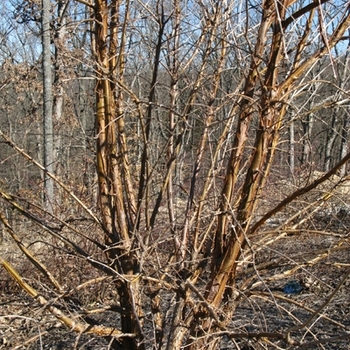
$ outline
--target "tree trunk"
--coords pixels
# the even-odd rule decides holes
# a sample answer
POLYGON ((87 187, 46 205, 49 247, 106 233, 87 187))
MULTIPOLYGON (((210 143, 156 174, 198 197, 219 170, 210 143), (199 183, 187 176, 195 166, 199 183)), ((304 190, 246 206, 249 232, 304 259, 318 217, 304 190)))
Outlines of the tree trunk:
MULTIPOLYGON (((95 52, 98 58, 96 68, 98 75, 96 86, 97 165, 100 206, 105 234, 106 245, 111 247, 106 252, 111 267, 115 268, 117 275, 130 276, 116 282, 120 305, 124 311, 121 316, 121 332, 137 334, 137 338, 130 338, 126 337, 113 343, 114 349, 143 349, 144 345, 139 343, 143 338, 141 322, 142 310, 141 292, 137 276, 140 266, 131 240, 135 221, 135 206, 127 157, 127 146, 125 140, 124 119, 122 111, 122 93, 116 83, 123 81, 124 65, 124 47, 123 34, 119 43, 119 2, 114 0, 109 4, 102 0, 97 0, 94 7, 95 15, 95 52)), ((128 20, 128 6, 125 7, 124 21, 128 20)))
MULTIPOLYGON (((43 86, 44 94, 43 129, 44 138, 43 145, 43 150, 44 154, 43 157, 45 170, 53 174, 54 159, 53 148, 53 124, 52 101, 52 83, 51 60, 51 52, 50 48, 51 44, 50 25, 50 20, 51 4, 50 0, 42 0, 42 40, 43 62, 43 86)), ((46 175, 44 175, 44 203, 49 211, 53 211, 54 189, 54 183, 52 179, 46 175)))
POLYGON ((338 116, 339 110, 337 107, 336 110, 333 112, 331 125, 329 130, 328 130, 326 142, 325 147, 325 155, 324 166, 323 171, 328 172, 331 167, 333 163, 334 165, 335 159, 334 160, 335 155, 334 146, 336 138, 338 134, 337 126, 338 124, 338 116))
POLYGON ((289 129, 289 162, 290 172, 292 175, 293 176, 295 169, 295 126, 293 121, 291 121, 289 129))
MULTIPOLYGON (((60 0, 57 5, 58 21, 55 36, 55 44, 54 81, 53 112, 55 127, 55 137, 54 144, 56 161, 57 165, 65 164, 65 160, 63 159, 62 144, 62 125, 64 94, 63 86, 62 82, 64 66, 61 55, 64 55, 66 30, 66 12, 69 2, 60 0)), ((60 166, 55 170, 59 173, 59 169, 62 167, 60 166)))
MULTIPOLYGON (((342 159, 345 157, 349 150, 348 144, 348 140, 350 127, 350 118, 347 113, 343 113, 343 122, 342 129, 341 142, 340 159, 342 159)), ((347 169, 347 164, 344 164, 340 169, 340 176, 342 177, 346 175, 347 169)))

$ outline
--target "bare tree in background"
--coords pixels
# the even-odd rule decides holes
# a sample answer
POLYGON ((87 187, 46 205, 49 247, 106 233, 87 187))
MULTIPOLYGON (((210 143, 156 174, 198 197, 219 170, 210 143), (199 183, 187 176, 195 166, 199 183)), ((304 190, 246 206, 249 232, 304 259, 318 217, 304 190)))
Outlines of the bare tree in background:
MULTIPOLYGON (((43 152, 44 166, 47 172, 54 173, 54 146, 53 123, 53 109, 52 111, 53 103, 52 86, 51 38, 50 29, 51 7, 51 0, 42 0, 42 42, 43 90, 43 98, 44 102, 43 115, 43 152)), ((44 201, 49 211, 53 211, 54 191, 54 181, 44 173, 44 201)))

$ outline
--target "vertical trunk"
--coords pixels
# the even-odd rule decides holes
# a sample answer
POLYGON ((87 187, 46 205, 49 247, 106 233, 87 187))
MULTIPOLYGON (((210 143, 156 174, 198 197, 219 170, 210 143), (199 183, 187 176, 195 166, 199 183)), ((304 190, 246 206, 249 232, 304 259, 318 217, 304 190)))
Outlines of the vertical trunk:
MULTIPOLYGON (((66 19, 65 15, 69 2, 64 1, 60 0, 58 3, 57 13, 58 11, 58 25, 57 30, 55 34, 55 51, 54 74, 54 80, 53 84, 54 88, 53 105, 53 114, 55 126, 55 138, 54 143, 56 158, 56 163, 59 164, 66 163, 62 158, 62 148, 61 131, 63 108, 63 97, 62 74, 63 66, 60 55, 60 51, 64 48, 65 44, 64 42, 66 33, 65 25, 66 19)), ((55 170, 59 171, 60 167, 55 170)))
MULTIPOLYGON (((145 204, 145 219, 147 230, 152 226, 152 219, 149 215, 149 198, 150 194, 149 192, 150 188, 149 187, 150 183, 148 182, 149 176, 151 158, 150 160, 149 146, 153 111, 153 106, 156 96, 156 89, 160 65, 160 58, 164 32, 166 21, 164 11, 163 4, 160 4, 157 16, 158 31, 157 36, 157 43, 155 49, 155 53, 150 90, 148 100, 149 104, 143 126, 144 132, 143 149, 141 161, 141 167, 139 183, 138 198, 138 211, 140 210, 143 200, 145 204)), ((139 228, 140 219, 137 224, 139 228)))
POLYGON ((244 91, 244 96, 247 98, 242 99, 240 107, 240 114, 236 133, 225 180, 220 208, 221 213, 218 218, 218 227, 215 236, 214 249, 212 265, 213 275, 215 275, 225 253, 225 240, 228 221, 228 217, 227 212, 230 208, 239 170, 243 156, 246 142, 248 138, 248 132, 254 111, 250 104, 250 100, 254 94, 259 75, 258 71, 260 66, 265 48, 265 44, 267 39, 267 34, 275 15, 273 2, 267 1, 264 6, 264 10, 258 33, 257 42, 255 46, 251 61, 249 75, 246 80, 244 91))
MULTIPOLYGON (((342 159, 345 157, 349 150, 348 144, 348 140, 350 127, 350 118, 347 113, 344 113, 343 118, 342 133, 341 138, 341 142, 340 159, 342 159)), ((346 175, 347 166, 345 163, 340 169, 340 176, 342 177, 346 175)))
POLYGON ((311 112, 307 117, 307 119, 303 124, 303 150, 302 154, 301 163, 304 165, 310 164, 312 160, 312 152, 311 143, 312 133, 314 121, 314 116, 311 112))
POLYGON ((294 174, 295 166, 295 126, 293 121, 292 120, 290 125, 289 132, 289 163, 290 171, 292 175, 294 174))
MULTIPOLYGON (((343 159, 349 151, 348 141, 350 126, 350 117, 348 113, 343 108, 339 107, 343 119, 342 122, 341 134, 340 149, 340 159, 343 159)), ((343 73, 341 78, 340 87, 345 91, 348 84, 348 70, 350 59, 349 50, 346 55, 343 73)), ((340 169, 340 176, 343 177, 347 174, 347 164, 344 164, 340 169)), ((350 46, 350 40, 348 43, 348 49, 350 46)), ((350 33, 350 28, 347 32, 350 33)))
POLYGON ((332 162, 334 162, 334 144, 338 133, 337 126, 338 122, 338 118, 337 113, 338 115, 339 111, 337 107, 336 109, 333 113, 332 118, 331 127, 327 134, 327 136, 325 148, 325 156, 324 167, 323 171, 328 172, 332 165, 332 162))
MULTIPOLYGON (((302 122, 303 133, 302 138, 302 147, 301 164, 305 166, 309 165, 312 161, 312 145, 311 147, 312 134, 315 121, 315 116, 313 112, 314 104, 314 99, 312 99, 309 105, 309 109, 311 112, 308 113, 305 118, 302 122)), ((311 86, 309 91, 308 91, 310 95, 314 96, 318 93, 319 83, 311 86)))
MULTIPOLYGON (((174 0, 174 4, 175 14, 172 25, 173 25, 173 40, 170 54, 169 65, 169 69, 171 73, 170 92, 170 106, 171 108, 169 114, 169 129, 170 133, 168 151, 168 164, 170 164, 176 155, 174 153, 175 149, 174 145, 176 128, 175 118, 175 114, 178 96, 178 70, 179 66, 178 55, 180 40, 180 7, 178 0, 174 0)), ((173 171, 169 175, 169 180, 167 190, 167 197, 169 217, 172 233, 174 235, 175 245, 178 245, 176 233, 175 221, 174 192, 173 186, 174 176, 173 171)))
MULTIPOLYGON (((44 156, 43 154, 44 166, 47 171, 53 173, 54 158, 53 153, 53 129, 52 106, 52 89, 51 54, 50 47, 51 43, 50 28, 50 16, 51 4, 50 0, 42 0, 42 41, 43 63, 43 88, 44 92, 43 94, 44 98, 43 125, 43 132, 44 136, 43 147, 44 156)), ((54 189, 54 183, 52 179, 45 175, 44 176, 44 201, 49 211, 53 211, 54 189)))
MULTIPOLYGON (((123 95, 118 86, 116 81, 123 82, 124 58, 124 47, 123 34, 119 43, 118 31, 120 27, 119 18, 119 11, 120 3, 115 0, 109 2, 102 0, 97 0, 94 7, 95 19, 95 53, 98 58, 96 68, 98 75, 96 86, 97 167, 100 205, 105 233, 106 243, 110 248, 106 253, 112 267, 120 274, 131 277, 118 282, 116 286, 118 292, 120 305, 124 311, 121 317, 122 332, 136 334, 136 338, 124 338, 113 343, 114 349, 126 349, 135 350, 144 348, 144 344, 139 344, 143 338, 141 322, 142 311, 141 293, 137 276, 140 268, 136 253, 137 249, 132 250, 132 238, 134 221, 135 207, 131 190, 131 179, 128 167, 126 138, 124 127, 124 116, 122 112, 123 95)), ((126 6, 124 20, 128 20, 128 6, 126 6)))

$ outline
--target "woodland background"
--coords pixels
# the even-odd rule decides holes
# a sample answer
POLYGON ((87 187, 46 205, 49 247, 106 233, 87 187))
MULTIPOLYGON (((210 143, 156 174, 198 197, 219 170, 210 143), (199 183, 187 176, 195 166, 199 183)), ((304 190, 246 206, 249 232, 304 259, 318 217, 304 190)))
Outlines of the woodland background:
POLYGON ((350 2, 343 0, 281 1, 131 0, 8 0, 0 4, 0 216, 1 222, 0 269, 0 348, 110 349, 345 349, 350 338, 349 177, 350 2), (285 286, 296 286, 297 291, 286 292, 285 286))

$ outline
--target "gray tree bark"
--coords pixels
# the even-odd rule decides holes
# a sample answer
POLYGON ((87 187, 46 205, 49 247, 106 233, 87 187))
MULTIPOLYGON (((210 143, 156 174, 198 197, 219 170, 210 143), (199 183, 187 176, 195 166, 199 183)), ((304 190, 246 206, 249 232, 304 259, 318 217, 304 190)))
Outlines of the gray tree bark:
POLYGON ((290 171, 292 175, 294 174, 295 166, 295 128, 294 121, 291 121, 289 131, 290 131, 289 136, 289 163, 290 171))
MULTIPOLYGON (((43 159, 45 170, 48 172, 53 173, 53 165, 54 161, 53 154, 53 133, 52 90, 52 83, 51 60, 51 52, 50 48, 51 44, 50 27, 50 10, 51 4, 50 0, 42 0, 42 49, 43 55, 42 59, 43 71, 43 97, 44 101, 43 116, 43 133, 44 137, 43 144, 43 159)), ((44 173, 44 194, 43 196, 44 202, 48 210, 52 211, 53 207, 54 189, 54 185, 53 180, 44 173)))

